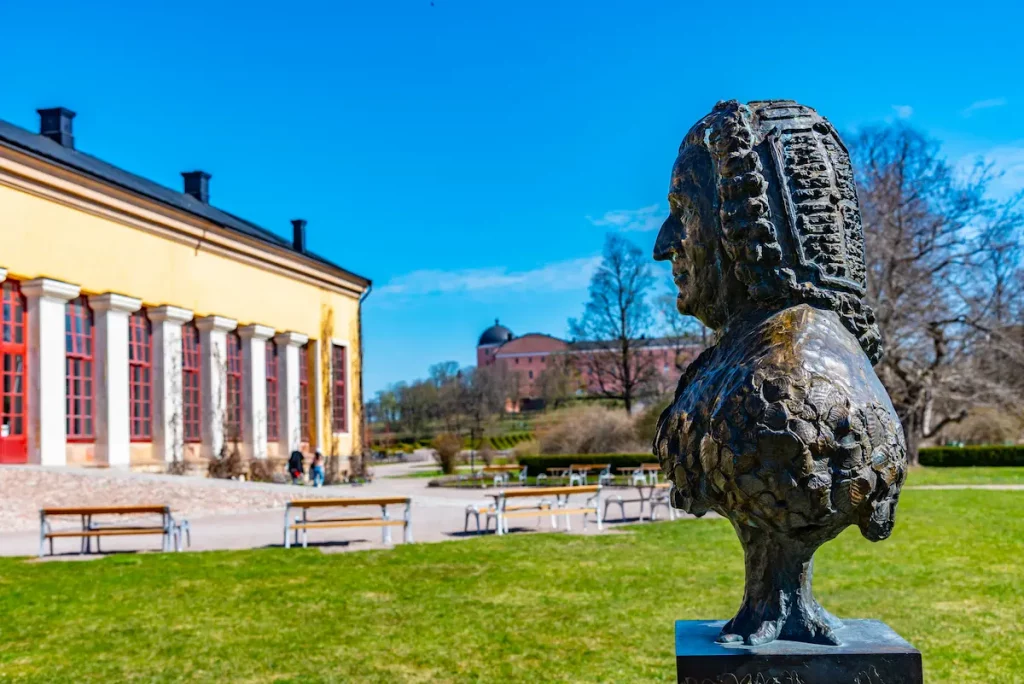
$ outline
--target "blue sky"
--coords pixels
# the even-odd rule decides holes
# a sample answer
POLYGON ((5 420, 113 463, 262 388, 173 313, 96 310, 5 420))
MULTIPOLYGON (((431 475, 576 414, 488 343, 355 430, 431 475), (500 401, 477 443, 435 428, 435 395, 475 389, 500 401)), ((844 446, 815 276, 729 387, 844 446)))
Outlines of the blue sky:
POLYGON ((889 3, 728 4, 672 2, 494 2, 482 0, 323 2, 83 2, 0 0, 0 118, 35 129, 37 107, 64 105, 78 112, 75 129, 78 148, 172 187, 179 187, 181 170, 201 168, 212 173, 211 203, 287 235, 291 217, 307 218, 309 247, 376 282, 365 309, 366 389, 371 393, 391 382, 423 376, 429 364, 446 359, 473 364, 476 336, 497 317, 515 331, 566 334, 567 318, 581 313, 588 281, 607 230, 623 230, 647 251, 654 241, 675 149, 687 128, 721 99, 793 98, 817 108, 842 130, 902 118, 943 140, 947 155, 957 163, 982 154, 1007 171, 1000 192, 1024 185, 1024 60, 1020 33, 1024 12, 1016 3, 889 3))

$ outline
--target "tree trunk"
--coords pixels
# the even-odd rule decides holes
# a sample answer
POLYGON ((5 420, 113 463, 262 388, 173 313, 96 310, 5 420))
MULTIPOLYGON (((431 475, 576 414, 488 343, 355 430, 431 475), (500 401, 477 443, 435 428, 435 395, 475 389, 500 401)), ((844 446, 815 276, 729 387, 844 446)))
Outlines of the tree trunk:
POLYGON ((760 645, 779 639, 821 644, 839 644, 834 631, 842 626, 841 622, 825 610, 814 598, 812 592, 813 554, 818 546, 773 536, 766 532, 745 526, 735 525, 745 552, 745 587, 743 600, 738 614, 725 625, 719 638, 722 643, 744 642, 749 645, 760 645))
POLYGON ((922 427, 919 414, 916 409, 912 409, 901 416, 901 422, 904 430, 907 452, 907 457, 908 465, 913 466, 919 465, 919 449, 922 431, 922 427))

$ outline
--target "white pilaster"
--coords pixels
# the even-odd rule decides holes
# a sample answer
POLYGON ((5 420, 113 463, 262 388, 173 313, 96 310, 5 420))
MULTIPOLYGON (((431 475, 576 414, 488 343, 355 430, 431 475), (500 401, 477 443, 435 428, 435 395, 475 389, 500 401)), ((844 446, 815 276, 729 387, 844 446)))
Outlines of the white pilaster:
POLYGON ((301 417, 299 371, 300 367, 300 354, 304 353, 302 346, 308 342, 308 336, 295 332, 286 332, 275 335, 274 340, 278 348, 278 364, 279 394, 278 399, 279 453, 286 455, 299 448, 301 440, 301 417))
POLYGON ((249 458, 264 459, 267 455, 267 402, 276 398, 268 398, 266 392, 266 343, 274 333, 273 328, 258 324, 252 324, 238 329, 238 333, 242 340, 243 375, 242 380, 242 426, 244 453, 249 458))
POLYGON ((129 363, 128 316, 141 308, 141 300, 114 293, 89 296, 89 303, 95 317, 96 430, 95 456, 97 463, 114 467, 127 468, 130 464, 130 438, 129 363))
POLYGON ((47 466, 66 465, 66 404, 65 331, 65 303, 79 294, 79 286, 40 277, 22 284, 21 290, 27 299, 28 309, 28 393, 28 462, 47 466))
POLYGON ((196 319, 196 326, 200 332, 201 350, 201 373, 203 416, 203 429, 202 455, 207 458, 219 456, 224 443, 224 425, 227 405, 226 382, 227 355, 226 350, 226 333, 237 328, 237 320, 215 315, 210 315, 196 319))
POLYGON ((182 325, 192 319, 193 311, 167 305, 149 309, 148 316, 152 322, 153 384, 153 438, 154 456, 168 463, 184 459, 184 419, 182 373, 182 325))

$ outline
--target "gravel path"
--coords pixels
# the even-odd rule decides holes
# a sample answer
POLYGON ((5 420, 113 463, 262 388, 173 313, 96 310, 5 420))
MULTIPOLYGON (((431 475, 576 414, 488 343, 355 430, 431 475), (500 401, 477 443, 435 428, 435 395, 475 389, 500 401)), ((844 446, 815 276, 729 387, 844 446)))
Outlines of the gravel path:
POLYGON ((354 496, 354 490, 346 486, 343 493, 337 487, 315 488, 276 484, 239 482, 193 477, 147 474, 94 469, 59 469, 28 466, 0 466, 0 532, 38 529, 40 508, 50 506, 128 505, 153 503, 170 505, 173 512, 187 518, 281 508, 291 499, 324 496, 354 496))

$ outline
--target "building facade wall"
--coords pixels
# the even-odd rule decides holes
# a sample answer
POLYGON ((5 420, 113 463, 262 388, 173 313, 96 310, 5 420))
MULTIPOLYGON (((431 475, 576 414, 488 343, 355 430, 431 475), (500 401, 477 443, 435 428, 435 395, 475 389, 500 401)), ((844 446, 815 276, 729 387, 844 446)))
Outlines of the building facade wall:
MULTIPOLYGON (((347 347, 348 389, 346 398, 349 419, 343 432, 334 432, 329 421, 320 417, 307 445, 325 452, 347 455, 360 448, 355 437, 361 429, 359 382, 362 355, 359 346, 359 284, 338 284, 335 274, 318 275, 316 265, 301 264, 302 259, 261 247, 255 239, 233 235, 169 209, 83 179, 80 185, 63 169, 47 169, 44 164, 29 164, 6 149, 0 149, 0 228, 3 234, 0 267, 6 267, 8 279, 25 282, 41 277, 75 285, 84 296, 116 293, 140 300, 143 309, 168 305, 191 311, 196 319, 215 315, 232 319, 240 326, 259 324, 276 333, 290 332, 308 336, 311 345, 318 341, 347 347), (294 268, 289 259, 301 263, 294 268)), ((95 462, 95 443, 65 443, 67 463, 95 462)), ((131 442, 129 449, 132 465, 158 462, 150 442, 131 442)), ((331 383, 310 378, 310 388, 321 388, 312 403, 318 407, 327 399, 322 388, 331 383)), ((310 373, 330 374, 329 364, 310 364, 310 373)), ((281 454, 277 443, 264 453, 281 454)))

